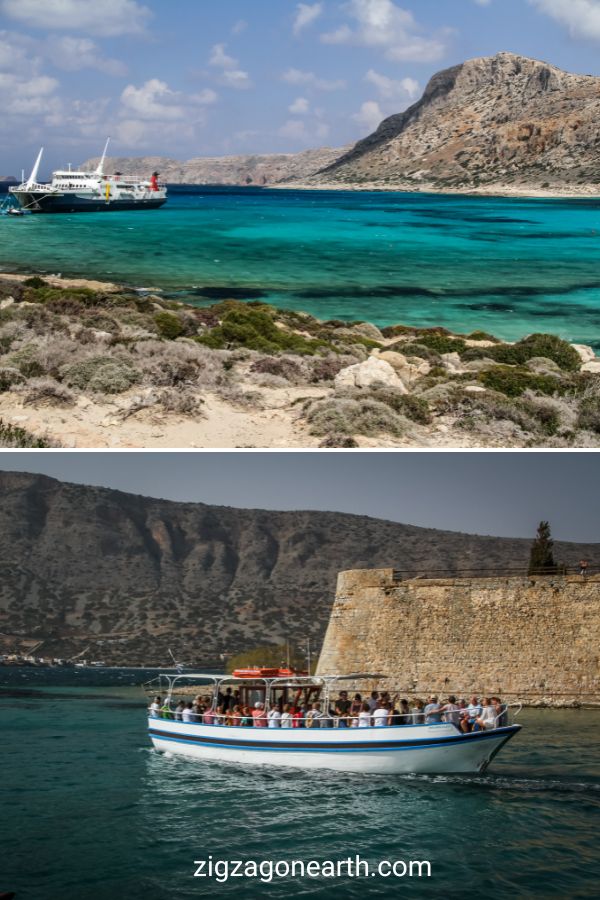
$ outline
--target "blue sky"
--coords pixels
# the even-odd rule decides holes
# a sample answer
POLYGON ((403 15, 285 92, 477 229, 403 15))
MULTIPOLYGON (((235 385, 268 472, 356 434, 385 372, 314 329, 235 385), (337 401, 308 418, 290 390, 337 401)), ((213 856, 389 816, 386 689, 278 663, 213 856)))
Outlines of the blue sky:
POLYGON ((419 452, 346 453, 268 452, 47 452, 5 450, 0 455, 0 470, 42 473, 63 481, 104 486, 142 495, 245 508, 335 510, 428 527, 499 536, 532 537, 541 518, 550 521, 555 539, 587 542, 600 542, 600 481, 598 477, 598 452, 423 453, 419 452))
POLYGON ((78 162, 100 152, 106 135, 112 135, 114 155, 166 155, 185 160, 194 156, 263 152, 292 152, 316 146, 343 146, 372 131, 382 117, 404 109, 418 98, 432 73, 470 57, 507 50, 543 59, 573 71, 600 75, 600 0, 335 0, 299 3, 289 0, 0 0, 0 103, 4 114, 0 137, 0 174, 16 174, 28 167, 40 144, 47 146, 46 167, 78 162))

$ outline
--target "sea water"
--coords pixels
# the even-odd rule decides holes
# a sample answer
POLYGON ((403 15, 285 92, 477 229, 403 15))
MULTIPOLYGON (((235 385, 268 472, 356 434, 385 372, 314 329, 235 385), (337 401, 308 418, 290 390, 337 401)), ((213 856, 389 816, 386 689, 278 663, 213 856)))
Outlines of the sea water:
POLYGON ((212 188, 172 186, 168 202, 161 210, 0 218, 0 270, 47 273, 114 280, 138 287, 160 288, 183 300, 203 304, 227 297, 264 301, 310 313, 322 319, 367 320, 382 325, 401 323, 422 326, 442 325, 464 334, 480 328, 510 340, 538 330, 600 347, 600 199, 525 199, 381 192, 267 190, 247 188, 212 188))
POLYGON ((598 711, 525 710, 520 719, 525 726, 481 776, 392 777, 224 765, 183 760, 152 751, 146 732, 145 699, 139 687, 30 687, 0 687, 0 725, 2 740, 0 843, 0 891, 16 890, 18 900, 183 900, 209 895, 217 897, 392 897, 402 893, 416 897, 494 897, 589 898, 598 896, 600 793, 600 733, 598 711), (382 877, 275 879, 269 884, 233 878, 224 883, 194 877, 195 860, 339 860, 358 855, 373 864, 381 860, 430 860, 432 877, 394 879, 382 877))

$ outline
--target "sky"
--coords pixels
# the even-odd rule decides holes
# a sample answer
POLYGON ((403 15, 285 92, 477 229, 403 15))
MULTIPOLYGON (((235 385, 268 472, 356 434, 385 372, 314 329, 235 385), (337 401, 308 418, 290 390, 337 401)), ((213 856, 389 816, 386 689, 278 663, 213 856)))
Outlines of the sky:
POLYGON ((600 542, 600 456, 595 452, 526 453, 466 453, 380 452, 376 453, 244 452, 115 453, 105 452, 1 452, 0 470, 42 473, 66 481, 103 486, 153 497, 237 507, 285 510, 313 509, 354 513, 416 525, 472 533, 514 537, 533 537, 539 520, 549 520, 555 539, 588 542, 600 542))
POLYGON ((470 58, 506 50, 546 60, 571 71, 600 75, 600 0, 324 0, 299 3, 289 0, 0 0, 0 106, 4 123, 0 133, 0 175, 20 176, 21 168, 29 170, 40 145, 47 147, 42 173, 99 155, 107 135, 111 135, 113 156, 161 155, 185 160, 196 156, 298 151, 317 146, 344 146, 371 132, 385 116, 402 111, 419 97, 432 73, 470 58))

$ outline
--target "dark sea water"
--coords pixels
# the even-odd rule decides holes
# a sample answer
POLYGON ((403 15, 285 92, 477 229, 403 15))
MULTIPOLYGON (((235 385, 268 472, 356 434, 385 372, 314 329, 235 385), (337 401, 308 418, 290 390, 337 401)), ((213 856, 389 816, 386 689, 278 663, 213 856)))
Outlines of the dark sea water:
POLYGON ((145 732, 145 698, 138 687, 3 685, 0 677, 0 725, 2 740, 0 843, 0 890, 16 890, 18 900, 183 900, 209 895, 228 897, 393 897, 403 893, 416 897, 520 897, 589 898, 598 897, 600 796, 600 713, 589 711, 525 711, 522 715, 523 731, 505 748, 485 776, 381 777, 237 767, 186 761, 154 753, 145 732), (297 879, 262 884, 235 878, 225 883, 193 878, 194 860, 208 857, 245 860, 342 859, 357 854, 368 860, 430 860, 432 878, 297 879))
POLYGON ((33 216, 20 219, 0 218, 0 269, 110 279, 141 287, 158 287, 184 299, 201 304, 225 297, 262 300, 314 314, 321 318, 360 319, 385 324, 443 325, 462 333, 482 328, 510 340, 535 331, 546 331, 600 348, 600 199, 512 199, 380 192, 317 192, 180 186, 171 188, 169 203, 159 211, 33 216))

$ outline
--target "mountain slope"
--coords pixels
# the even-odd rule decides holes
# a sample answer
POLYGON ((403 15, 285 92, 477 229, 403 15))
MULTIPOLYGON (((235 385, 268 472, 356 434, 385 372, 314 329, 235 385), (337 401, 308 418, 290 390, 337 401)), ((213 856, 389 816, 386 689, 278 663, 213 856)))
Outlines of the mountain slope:
POLYGON ((430 80, 421 99, 404 112, 385 119, 378 129, 318 174, 315 181, 349 183, 408 183, 415 187, 474 187, 487 184, 543 186, 594 185, 600 178, 600 78, 568 73, 546 63, 502 51, 493 57, 476 58, 437 73, 430 80))
MULTIPOLYGON (((320 148, 308 150, 295 154, 279 154, 213 157, 198 157, 185 162, 166 157, 151 156, 134 158, 126 157, 106 158, 105 172, 119 171, 125 174, 143 174, 158 170, 163 181, 175 184, 222 184, 262 186, 292 179, 301 181, 333 162, 345 149, 320 148)), ((95 169, 100 158, 94 158, 81 164, 83 169, 95 169)))
MULTIPOLYGON (((24 637, 45 641, 42 653, 66 656, 92 645, 88 656, 115 662, 165 662, 168 646, 185 659, 200 664, 241 648, 286 639, 303 644, 309 635, 316 646, 322 638, 333 600, 337 571, 354 567, 396 566, 420 572, 464 566, 484 567, 526 564, 531 542, 439 531, 347 514, 308 511, 276 512, 173 502, 137 496, 113 490, 63 483, 40 475, 0 472, 0 628, 1 646, 12 650, 24 637)), ((557 544, 557 557, 573 565, 582 555, 600 563, 600 545, 581 546, 557 544)))

